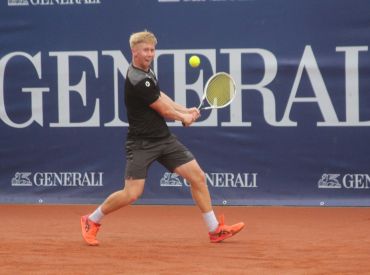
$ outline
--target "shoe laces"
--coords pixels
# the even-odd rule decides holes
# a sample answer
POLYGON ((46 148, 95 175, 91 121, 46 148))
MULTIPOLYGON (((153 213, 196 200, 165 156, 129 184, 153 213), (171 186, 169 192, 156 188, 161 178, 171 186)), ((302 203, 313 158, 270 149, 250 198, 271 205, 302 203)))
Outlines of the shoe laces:
POLYGON ((91 221, 87 218, 86 220, 85 227, 85 231, 90 233, 91 234, 96 235, 99 229, 100 225, 95 223, 91 221))
POLYGON ((220 235, 225 234, 230 234, 231 232, 230 226, 225 225, 225 219, 223 214, 222 213, 219 217, 219 229, 220 229, 219 233, 220 235))

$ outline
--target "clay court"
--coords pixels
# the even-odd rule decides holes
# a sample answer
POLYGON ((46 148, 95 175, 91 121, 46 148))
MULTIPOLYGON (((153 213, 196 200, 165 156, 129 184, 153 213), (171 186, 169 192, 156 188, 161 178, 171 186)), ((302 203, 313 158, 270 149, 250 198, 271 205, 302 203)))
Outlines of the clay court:
POLYGON ((246 228, 236 236, 218 244, 209 243, 206 233, 206 228, 197 208, 189 206, 130 206, 104 218, 102 228, 98 235, 101 245, 97 247, 89 247, 83 242, 80 231, 80 216, 93 210, 96 205, 0 205, 1 219, 0 274, 7 274, 370 274, 370 208, 335 208, 275 207, 215 207, 216 212, 225 214, 227 224, 242 221, 246 222, 246 228))

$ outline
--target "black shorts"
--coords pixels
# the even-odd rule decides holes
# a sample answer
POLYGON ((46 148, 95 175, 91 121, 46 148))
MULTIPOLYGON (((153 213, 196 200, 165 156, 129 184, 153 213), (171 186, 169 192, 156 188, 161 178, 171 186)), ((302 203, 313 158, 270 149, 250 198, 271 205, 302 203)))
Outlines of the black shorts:
POLYGON ((147 176, 147 172, 150 165, 156 160, 169 170, 171 173, 178 167, 194 159, 193 154, 173 135, 157 141, 147 140, 126 140, 126 158, 125 179, 145 179, 147 176))

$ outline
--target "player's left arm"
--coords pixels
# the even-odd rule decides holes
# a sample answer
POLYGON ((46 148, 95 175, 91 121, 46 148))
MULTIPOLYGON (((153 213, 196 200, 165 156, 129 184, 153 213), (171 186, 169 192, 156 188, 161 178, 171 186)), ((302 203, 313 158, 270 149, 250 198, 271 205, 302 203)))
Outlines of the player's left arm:
POLYGON ((187 108, 184 106, 175 102, 163 92, 161 90, 160 94, 161 98, 174 108, 177 111, 181 113, 187 114, 191 114, 194 116, 194 120, 196 120, 200 115, 200 113, 198 109, 194 107, 192 108, 187 108))

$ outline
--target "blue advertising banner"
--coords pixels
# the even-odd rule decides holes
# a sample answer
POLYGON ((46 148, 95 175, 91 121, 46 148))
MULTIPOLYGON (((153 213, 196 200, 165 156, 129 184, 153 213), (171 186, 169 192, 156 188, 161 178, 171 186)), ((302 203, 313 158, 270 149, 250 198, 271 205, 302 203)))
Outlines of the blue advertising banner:
MULTIPOLYGON (((0 203, 100 203, 111 193, 123 187, 125 160, 124 144, 128 127, 123 95, 126 71, 131 61, 131 53, 128 42, 131 33, 147 29, 155 33, 158 39, 154 70, 158 76, 161 89, 177 102, 189 106, 198 106, 207 79, 216 72, 224 71, 232 74, 237 86, 237 95, 231 106, 221 110, 203 111, 201 119, 191 127, 183 128, 180 123, 168 121, 169 128, 191 150, 206 173, 208 186, 215 204, 240 205, 297 205, 370 206, 370 87, 369 18, 370 2, 363 0, 278 0, 203 1, 179 0, 125 1, 103 0, 8 0, 0 2, 0 203), (199 55, 201 65, 195 69, 188 64, 190 55, 199 55)), ((144 194, 138 204, 192 204, 188 183, 175 174, 171 174, 158 164, 154 164, 149 171, 144 194)))

